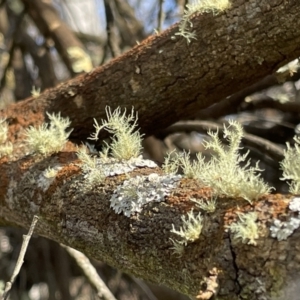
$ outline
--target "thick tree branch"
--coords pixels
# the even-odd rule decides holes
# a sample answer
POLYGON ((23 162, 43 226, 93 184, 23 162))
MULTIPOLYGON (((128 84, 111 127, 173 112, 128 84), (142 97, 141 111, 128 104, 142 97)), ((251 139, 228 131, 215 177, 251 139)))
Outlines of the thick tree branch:
POLYGON ((173 223, 177 229, 182 225, 181 216, 191 210, 198 211, 194 202, 190 201, 190 197, 203 198, 210 197, 211 192, 209 188, 203 188, 194 180, 183 179, 173 193, 161 203, 153 202, 143 207, 142 212, 129 218, 115 213, 110 207, 110 198, 116 187, 129 177, 161 172, 159 168, 153 169, 141 168, 125 175, 108 177, 92 189, 86 189, 84 177, 81 173, 80 162, 72 151, 57 154, 47 158, 28 156, 16 162, 2 163, 0 167, 0 222, 29 228, 33 215, 38 215, 40 219, 36 227, 36 233, 75 248, 96 259, 102 260, 124 271, 151 282, 162 283, 177 290, 200 299, 207 299, 217 292, 222 299, 238 299, 238 295, 242 294, 249 299, 258 299, 255 291, 267 298, 270 292, 279 292, 298 269, 298 264, 293 262, 299 242, 299 231, 295 232, 287 241, 281 243, 270 237, 270 226, 275 218, 288 219, 292 214, 288 207, 291 196, 273 195, 266 196, 251 205, 245 200, 222 197, 217 199, 217 209, 213 214, 200 210, 204 218, 204 225, 199 239, 187 245, 181 257, 174 254, 170 238, 177 238, 170 232, 173 223), (254 211, 258 214, 259 237, 255 240, 256 246, 244 244, 227 232, 226 227, 234 220, 239 220, 238 213, 254 211), (42 172, 50 166, 62 167, 48 188, 41 184, 42 172), (269 286, 277 279, 273 276, 280 276, 280 286, 269 286), (282 264, 282 256, 288 248, 289 255, 282 264))
POLYGON ((177 24, 158 36, 152 36, 120 57, 89 73, 78 77, 44 93, 38 99, 30 99, 12 107, 2 114, 11 116, 14 123, 20 122, 24 125, 34 121, 28 120, 43 120, 45 111, 56 112, 61 111, 63 116, 69 116, 74 128, 73 137, 83 140, 92 131, 92 118, 100 119, 105 117, 105 106, 109 105, 113 108, 120 106, 130 108, 134 106, 139 113, 139 125, 146 134, 154 133, 184 117, 194 116, 195 112, 212 104, 256 82, 274 71, 280 66, 300 55, 300 36, 296 34, 300 25, 299 11, 300 3, 296 0, 274 1, 264 0, 255 2, 234 1, 231 9, 219 15, 194 15, 192 19, 197 38, 189 46, 184 38, 177 36, 175 40, 170 38, 179 30, 177 24), (27 121, 22 117, 25 113, 27 121))

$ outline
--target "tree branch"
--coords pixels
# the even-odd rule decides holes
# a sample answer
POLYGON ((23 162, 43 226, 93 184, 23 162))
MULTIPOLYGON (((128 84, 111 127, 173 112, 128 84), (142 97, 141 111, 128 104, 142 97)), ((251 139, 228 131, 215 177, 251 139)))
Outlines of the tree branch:
POLYGON ((86 189, 84 177, 81 173, 79 162, 72 151, 59 153, 46 158, 35 156, 28 156, 16 162, 2 163, 0 167, 0 219, 8 224, 29 228, 33 215, 38 214, 40 219, 36 229, 36 233, 79 250, 96 259, 102 260, 115 267, 151 282, 162 283, 176 290, 194 297, 198 295, 198 299, 209 299, 204 295, 213 295, 220 287, 221 299, 236 299, 241 291, 253 299, 253 290, 249 291, 249 286, 257 289, 261 286, 268 286, 274 279, 274 270, 280 274, 283 285, 290 279, 298 268, 298 264, 291 264, 287 261, 281 262, 281 255, 289 248, 289 258, 292 262, 299 240, 298 230, 280 247, 275 246, 279 242, 270 237, 270 224, 284 213, 286 221, 294 213, 288 210, 288 206, 291 196, 277 194, 266 196, 251 205, 246 201, 221 197, 217 199, 217 210, 213 213, 208 213, 196 207, 190 198, 209 199, 212 191, 208 188, 203 188, 194 180, 182 179, 180 184, 164 202, 153 202, 144 206, 142 212, 129 218, 115 213, 110 207, 110 197, 119 184, 130 177, 155 173, 161 174, 160 169, 141 168, 124 175, 109 177, 90 190, 86 189), (192 210, 202 212, 204 223, 200 238, 186 246, 181 258, 174 254, 171 239, 176 237, 170 232, 173 223, 177 229, 181 226, 181 216, 192 210), (238 213, 254 211, 258 214, 259 237, 256 241, 256 246, 243 244, 226 231, 226 227, 234 220, 239 220, 238 213), (47 189, 41 185, 42 173, 48 166, 61 168, 47 189), (210 287, 214 286, 215 290, 211 292, 210 287))
POLYGON ((80 76, 44 93, 38 99, 29 99, 8 109, 0 115, 10 115, 14 122, 20 122, 24 125, 34 120, 44 120, 45 111, 54 112, 61 111, 63 116, 68 116, 72 120, 73 138, 82 140, 88 136, 92 129, 93 118, 100 119, 105 117, 105 108, 108 104, 113 109, 120 106, 130 109, 133 105, 139 113, 139 124, 143 132, 152 134, 184 117, 194 116, 196 111, 209 106, 260 80, 284 64, 300 55, 300 37, 295 35, 300 25, 300 19, 297 14, 300 4, 297 0, 283 1, 278 6, 266 0, 257 2, 257 7, 250 6, 249 2, 234 2, 231 9, 219 15, 195 15, 191 18, 197 38, 188 45, 184 38, 177 36, 175 40, 171 39, 178 30, 177 24, 159 35, 152 36, 123 55, 85 75, 80 76), (26 119, 22 117, 25 113, 26 119))

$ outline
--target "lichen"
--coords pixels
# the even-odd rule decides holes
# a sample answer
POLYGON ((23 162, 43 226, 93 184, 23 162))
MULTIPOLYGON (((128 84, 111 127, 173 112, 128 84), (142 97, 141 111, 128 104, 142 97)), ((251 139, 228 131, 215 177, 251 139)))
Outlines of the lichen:
POLYGON ((8 156, 12 154, 13 152, 13 146, 11 142, 7 142, 8 129, 8 125, 6 121, 6 119, 0 119, 0 158, 4 156, 8 156))
POLYGON ((179 181, 181 177, 180 175, 165 175, 161 176, 155 173, 148 176, 139 176, 130 178, 117 187, 114 193, 110 199, 110 205, 117 214, 123 213, 126 217, 130 217, 133 214, 141 211, 144 205, 150 202, 159 202, 164 201, 165 197, 171 193, 172 189, 176 188, 179 181))
POLYGON ((257 213, 255 212, 250 212, 246 213, 239 213, 238 215, 239 221, 231 223, 227 228, 228 228, 233 236, 233 238, 237 240, 241 239, 242 243, 246 243, 252 245, 256 245, 256 241, 255 240, 259 238, 259 228, 257 222, 257 213))
POLYGON ((102 125, 99 125, 95 118, 94 121, 95 133, 89 138, 93 140, 97 140, 100 131, 105 128, 107 131, 113 135, 112 140, 110 144, 106 144, 107 149, 106 150, 107 152, 111 152, 112 157, 122 160, 128 160, 134 157, 139 157, 141 154, 142 146, 141 144, 142 140, 142 136, 136 128, 137 126, 137 116, 132 108, 131 114, 126 115, 126 109, 121 115, 121 109, 117 108, 113 113, 111 110, 109 107, 106 108, 107 120, 102 120, 102 125))
POLYGON ((287 148, 284 152, 284 159, 281 163, 281 167, 283 171, 283 175, 281 179, 284 180, 289 180, 290 192, 294 194, 300 194, 300 138, 298 137, 294 137, 294 141, 295 141, 294 147, 291 146, 290 143, 287 143, 287 148))
POLYGON ((58 152, 62 150, 66 143, 71 131, 67 132, 66 133, 66 129, 71 125, 70 119, 61 117, 59 112, 57 115, 47 113, 50 123, 44 123, 37 128, 31 126, 25 131, 26 137, 26 142, 32 152, 39 153, 46 156, 47 155, 54 152, 58 152))
MULTIPOLYGON (((172 159, 168 159, 167 164, 170 165, 173 164, 175 170, 179 166, 182 170, 185 177, 198 180, 202 185, 206 185, 211 187, 215 196, 224 195, 236 198, 240 197, 250 202, 257 199, 261 196, 270 192, 271 188, 261 179, 259 174, 261 171, 258 166, 257 162, 255 166, 250 166, 250 160, 246 160, 249 152, 243 155, 239 154, 241 140, 243 136, 243 130, 241 125, 234 121, 230 121, 228 126, 224 126, 224 137, 228 140, 229 146, 224 145, 218 136, 218 132, 207 132, 212 139, 205 144, 205 148, 212 150, 213 156, 207 163, 201 153, 197 153, 195 161, 191 161, 188 153, 176 154, 172 159), (244 162, 244 166, 240 165, 244 162)), ((169 165, 168 169, 172 169, 169 165)))
POLYGON ((275 238, 279 241, 286 240, 298 227, 299 229, 300 221, 299 217, 295 218, 296 217, 292 217, 285 221, 280 221, 279 219, 275 219, 272 226, 270 228, 271 233, 271 237, 275 238))
POLYGON ((184 13, 181 21, 179 25, 179 32, 175 33, 175 35, 178 35, 184 37, 187 41, 189 44, 191 41, 191 39, 196 39, 196 35, 195 32, 191 31, 193 24, 190 19, 193 14, 197 12, 201 14, 208 13, 212 13, 215 15, 221 12, 222 12, 230 7, 230 3, 229 0, 197 0, 192 3, 186 5, 186 10, 184 10, 184 13))
POLYGON ((178 237, 175 239, 171 239, 171 240, 173 244, 173 250, 175 254, 181 255, 184 249, 184 246, 187 246, 188 242, 193 242, 198 239, 201 233, 203 226, 203 218, 200 213, 195 216, 193 212, 193 210, 192 210, 186 215, 188 216, 182 216, 181 219, 183 223, 179 230, 176 230, 174 224, 172 224, 172 230, 169 232, 176 234, 178 237))

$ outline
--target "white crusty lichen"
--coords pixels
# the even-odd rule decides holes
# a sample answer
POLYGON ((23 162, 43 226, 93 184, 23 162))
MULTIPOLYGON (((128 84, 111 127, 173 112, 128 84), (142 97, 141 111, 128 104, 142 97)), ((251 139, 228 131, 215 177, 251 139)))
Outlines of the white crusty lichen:
POLYGON ((196 39, 196 34, 192 31, 193 25, 193 24, 190 19, 193 14, 196 13, 204 14, 205 13, 210 13, 217 14, 224 11, 230 7, 230 1, 228 0, 196 0, 191 3, 186 5, 186 10, 184 10, 184 13, 181 21, 179 25, 179 32, 175 33, 175 35, 183 36, 187 41, 189 44, 191 41, 191 39, 196 39))
POLYGON ((171 238, 171 240, 173 244, 173 250, 175 254, 181 255, 184 248, 188 243, 189 242, 193 242, 198 239, 199 239, 203 226, 203 218, 199 212, 195 217, 193 210, 192 210, 186 215, 188 216, 182 216, 181 219, 183 223, 179 230, 176 230, 174 224, 172 224, 172 229, 170 232, 175 234, 178 236, 175 240, 171 238))
POLYGON ((300 221, 299 217, 292 217, 285 221, 280 221, 279 219, 275 219, 272 226, 270 228, 271 233, 271 237, 275 238, 279 241, 286 240, 298 227, 299 229, 300 221))
POLYGON ((256 245, 256 241, 255 240, 259 238, 259 229, 257 221, 257 217, 258 217, 256 212, 250 212, 246 213, 238 213, 238 215, 239 221, 231 223, 227 228, 229 229, 231 234, 233 234, 233 238, 237 240, 241 239, 242 243, 246 243, 252 245, 256 245))
POLYGON ((290 181, 289 185, 290 187, 289 189, 291 193, 296 194, 300 194, 300 138, 298 137, 294 137, 295 143, 293 148, 288 142, 287 144, 287 148, 284 152, 284 159, 281 163, 281 167, 283 171, 283 175, 282 180, 288 180, 290 181))
POLYGON ((8 126, 6 119, 1 119, 0 117, 0 158, 4 156, 8 156, 12 154, 13 150, 13 146, 11 142, 7 142, 8 126))
POLYGON ((47 113, 50 123, 44 123, 37 128, 30 126, 26 131, 26 142, 32 152, 39 153, 43 155, 47 155, 54 152, 58 152, 62 150, 66 143, 71 131, 66 132, 66 129, 71 125, 70 119, 61 117, 59 112, 57 115, 47 113))
POLYGON ((160 202, 164 201, 165 197, 169 195, 174 188, 176 188, 179 181, 181 177, 180 175, 165 175, 161 176, 155 173, 148 176, 140 176, 134 177, 124 181, 123 184, 119 185, 110 199, 110 205, 117 214, 123 213, 126 217, 130 217, 133 214, 137 212, 141 212, 143 205, 144 205, 150 202, 160 202))
POLYGON ((286 221, 282 221, 278 219, 275 219, 272 226, 270 228, 271 233, 271 237, 275 238, 279 241, 286 240, 300 225, 300 197, 294 197, 289 204, 289 209, 295 213, 297 213, 297 215, 292 217, 289 217, 286 221))
POLYGON ((289 204, 289 209, 295 212, 298 212, 299 215, 300 211, 300 197, 294 197, 289 204))

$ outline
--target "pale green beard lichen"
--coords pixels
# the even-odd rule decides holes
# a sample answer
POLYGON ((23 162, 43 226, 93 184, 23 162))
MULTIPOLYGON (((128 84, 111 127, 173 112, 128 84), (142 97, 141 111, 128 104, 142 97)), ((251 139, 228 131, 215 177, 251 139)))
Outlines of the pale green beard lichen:
POLYGON ((217 204, 216 198, 206 199, 201 199, 191 198, 190 200, 193 202, 195 202, 197 207, 207 212, 208 213, 212 213, 216 210, 217 204))
POLYGON ((231 223, 228 227, 234 239, 241 239, 243 244, 244 243, 251 244, 256 246, 256 242, 255 240, 259 238, 259 230, 257 222, 257 213, 255 212, 251 212, 247 213, 238 213, 239 221, 231 223))
POLYGON ((118 108, 112 113, 109 107, 106 107, 107 121, 102 120, 102 125, 100 126, 94 118, 95 133, 89 138, 93 140, 98 140, 98 135, 101 130, 105 128, 108 132, 113 134, 111 145, 107 145, 107 150, 111 151, 111 154, 114 158, 122 160, 129 160, 130 158, 137 157, 141 154, 142 146, 142 135, 136 130, 137 124, 137 115, 134 114, 133 108, 130 115, 126 115, 126 108, 123 114, 121 114, 121 110, 122 109, 118 108))
POLYGON ((12 143, 8 142, 7 143, 8 125, 5 119, 0 119, 0 158, 7 155, 7 156, 11 155, 13 151, 13 147, 12 143))
POLYGON ((158 166, 153 161, 145 159, 140 155, 142 147, 142 136, 136 128, 137 126, 137 119, 133 109, 130 115, 126 115, 126 109, 122 115, 120 107, 111 113, 110 107, 106 107, 107 120, 102 120, 102 126, 99 125, 95 119, 95 130, 90 139, 97 140, 100 130, 104 129, 113 134, 112 143, 108 145, 107 143, 102 151, 103 152, 97 152, 92 145, 87 144, 88 147, 93 156, 88 153, 88 149, 84 146, 78 149, 77 154, 82 163, 81 167, 83 171, 86 185, 87 188, 91 188, 100 183, 103 182, 106 177, 124 174, 132 171, 137 168, 142 167, 154 168, 158 166))
POLYGON ((300 194, 300 138, 296 136, 295 138, 294 136, 295 144, 293 148, 288 142, 287 144, 287 148, 284 152, 284 159, 281 163, 281 167, 283 171, 283 175, 282 180, 289 180, 291 181, 290 186, 290 192, 294 194, 300 194))
POLYGON ((189 44, 191 41, 191 39, 196 39, 196 34, 192 30, 193 24, 190 20, 191 16, 195 13, 197 12, 201 14, 208 13, 213 13, 214 15, 224 11, 230 7, 230 3, 229 0, 196 0, 192 3, 186 5, 186 10, 184 10, 184 13, 181 21, 179 25, 179 32, 175 33, 175 35, 179 35, 184 37, 187 41, 189 44))
POLYGON ((31 93, 32 97, 36 98, 40 96, 41 92, 41 89, 39 88, 34 87, 36 86, 32 86, 32 88, 31 93))
POLYGON ((193 242, 198 239, 201 233, 203 226, 203 219, 200 213, 198 215, 194 216, 193 210, 187 214, 187 218, 186 216, 182 216, 181 219, 183 223, 182 227, 178 230, 175 229, 174 224, 172 224, 172 229, 170 232, 175 234, 180 238, 178 239, 171 239, 171 240, 173 244, 173 250, 176 254, 181 255, 184 248, 181 246, 186 246, 189 242, 193 242))
POLYGON ((82 48, 78 47, 69 47, 68 49, 67 47, 67 52, 71 59, 75 60, 74 61, 72 65, 72 70, 73 68, 74 73, 89 72, 91 71, 93 67, 92 62, 90 57, 82 48))
MULTIPOLYGON (((222 143, 218 136, 218 132, 207 132, 212 139, 204 144, 206 149, 211 149, 214 154, 208 163, 199 152, 192 163, 188 153, 179 154, 167 162, 168 165, 173 164, 175 170, 179 166, 182 170, 185 177, 198 180, 203 185, 211 187, 215 196, 224 195, 228 197, 238 198, 239 197, 243 198, 251 203, 253 200, 257 200, 262 195, 269 193, 271 188, 259 177, 260 170, 258 165, 250 167, 250 161, 246 160, 248 153, 241 155, 239 153, 240 148, 239 146, 244 133, 242 127, 238 122, 230 121, 228 127, 224 126, 224 136, 229 143, 228 147, 222 143), (241 162, 246 165, 240 166, 241 162)), ((169 165, 167 169, 172 169, 169 165)))
POLYGON ((47 113, 50 123, 44 123, 37 128, 30 126, 26 131, 26 141, 31 151, 39 153, 43 155, 47 155, 54 152, 58 152, 62 150, 66 143, 71 131, 66 132, 67 127, 69 127, 71 123, 69 119, 61 117, 59 112, 57 115, 47 113))
POLYGON ((250 161, 246 159, 249 152, 243 155, 239 154, 240 147, 239 146, 244 133, 242 127, 238 122, 230 121, 228 127, 224 126, 224 137, 228 140, 229 144, 228 149, 223 145, 218 136, 218 132, 213 133, 211 132, 207 133, 211 136, 212 140, 206 143, 205 147, 214 151, 216 153, 208 163, 204 163, 202 171, 199 175, 199 179, 212 188, 215 195, 220 195, 222 194, 233 198, 241 197, 250 202, 257 199, 261 196, 270 192, 270 187, 260 178, 259 174, 260 170, 257 163, 254 167, 250 167, 250 161), (244 166, 239 165, 244 162, 246 162, 244 166))

